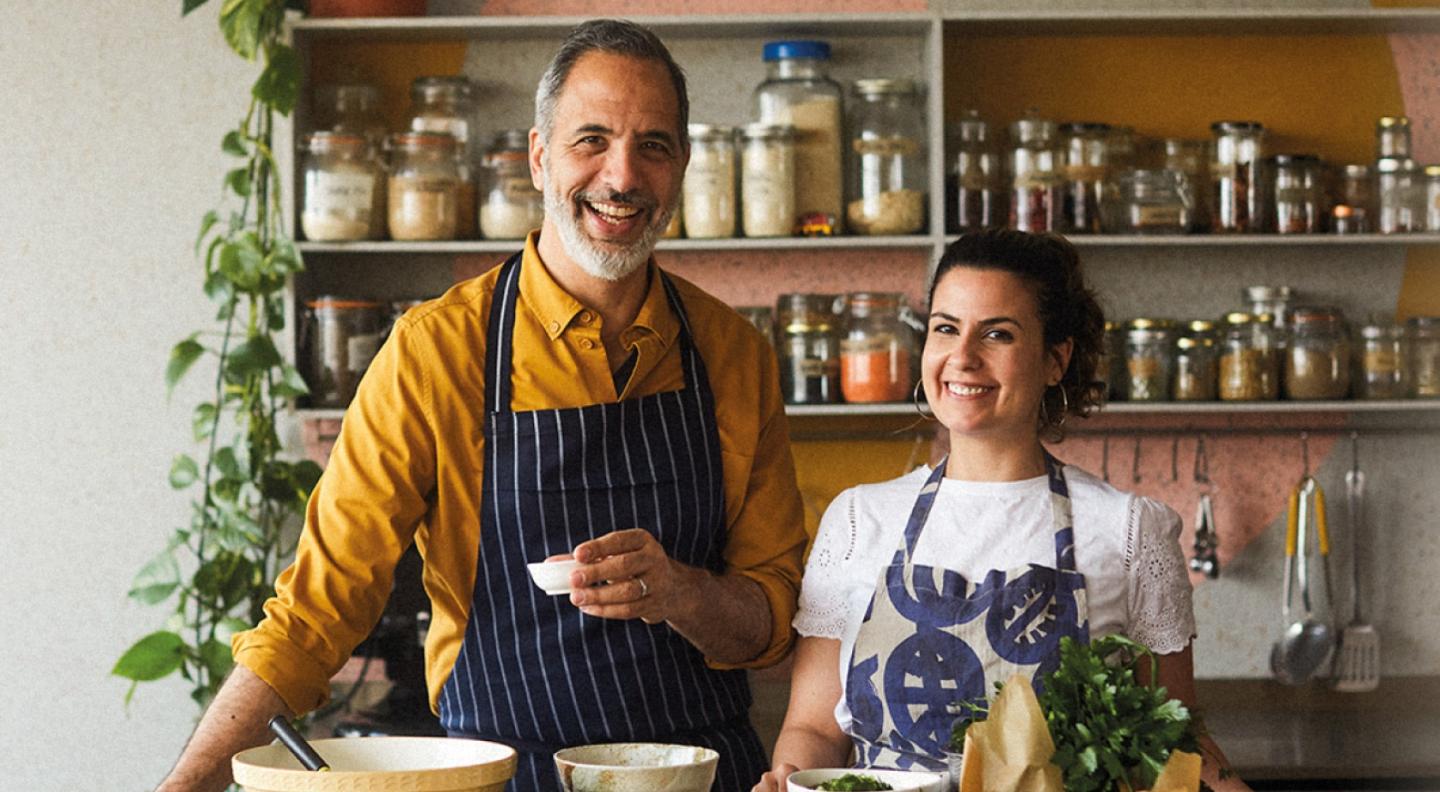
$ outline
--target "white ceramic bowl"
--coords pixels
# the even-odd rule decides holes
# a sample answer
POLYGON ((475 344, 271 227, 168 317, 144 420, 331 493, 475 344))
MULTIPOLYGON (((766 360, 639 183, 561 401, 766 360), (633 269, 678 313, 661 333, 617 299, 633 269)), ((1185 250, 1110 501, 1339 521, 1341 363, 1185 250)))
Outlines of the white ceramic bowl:
POLYGON ((308 772, 286 748, 277 743, 240 752, 231 759, 234 778, 246 792, 338 792, 363 789, 402 789, 414 792, 501 792, 514 774, 517 758, 515 750, 500 743, 475 740, 421 737, 382 737, 316 739, 309 742, 332 769, 328 772, 308 772))
POLYGON ((581 564, 577 560, 570 559, 563 560, 529 563, 527 567, 532 578, 536 585, 550 595, 562 595, 571 593, 570 576, 571 572, 581 564))
POLYGON ((709 792, 714 780, 719 754, 711 749, 685 745, 649 743, 617 743, 579 746, 560 750, 553 755, 564 792, 709 792))
POLYGON ((938 772, 904 771, 877 769, 827 768, 798 771, 790 775, 787 780, 787 792, 809 792, 822 783, 849 774, 857 774, 871 776, 891 786, 895 792, 946 792, 949 774, 938 772))

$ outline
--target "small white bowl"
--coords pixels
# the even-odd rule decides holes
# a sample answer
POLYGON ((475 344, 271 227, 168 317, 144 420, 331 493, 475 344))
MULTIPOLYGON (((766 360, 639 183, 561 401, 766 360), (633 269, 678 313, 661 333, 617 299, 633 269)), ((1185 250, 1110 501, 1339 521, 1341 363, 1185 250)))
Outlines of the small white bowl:
POLYGON ((946 792, 949 774, 940 772, 905 771, 880 769, 827 768, 797 771, 787 778, 787 792, 810 792, 823 782, 851 774, 870 776, 891 786, 895 792, 946 792))
POLYGON ((526 564, 534 583, 549 595, 562 595, 569 594, 572 590, 570 579, 571 572, 579 566, 580 562, 573 559, 539 562, 526 564))
POLYGON ((609 792, 709 792, 713 785, 719 754, 712 749, 685 745, 643 743, 585 745, 563 749, 553 755, 564 792, 589 792, 594 789, 609 792))

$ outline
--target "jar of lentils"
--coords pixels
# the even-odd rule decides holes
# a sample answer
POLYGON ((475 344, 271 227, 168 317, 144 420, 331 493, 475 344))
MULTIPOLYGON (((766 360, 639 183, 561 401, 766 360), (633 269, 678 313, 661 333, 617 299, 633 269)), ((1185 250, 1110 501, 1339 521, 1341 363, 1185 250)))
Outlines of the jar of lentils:
POLYGON ((1363 399, 1403 399, 1409 395, 1410 378, 1409 346, 1404 327, 1389 320, 1371 317, 1360 327, 1356 370, 1355 395, 1363 399))
POLYGON ((1409 319, 1407 323, 1407 333, 1410 346, 1410 373, 1412 380, 1412 395, 1418 398, 1440 398, 1440 317, 1428 316, 1417 316, 1409 319))
POLYGON ((1127 327, 1125 346, 1126 378, 1125 382, 1127 400, 1143 402, 1169 401, 1171 397, 1170 390, 1174 367, 1174 350, 1175 322, 1165 319, 1138 318, 1130 321, 1127 327))
POLYGON ((1349 395, 1351 351, 1349 336, 1342 313, 1338 308, 1326 306, 1297 307, 1292 313, 1290 337, 1285 351, 1283 380, 1285 397, 1295 400, 1336 400, 1345 398, 1349 395))
POLYGON ((1197 320, 1187 323, 1176 340, 1174 375, 1172 386, 1172 394, 1175 401, 1213 401, 1217 399, 1219 373, 1219 353, 1214 323, 1206 320, 1197 320))
POLYGON ((840 338, 837 311, 837 294, 784 294, 779 298, 777 306, 778 323, 777 336, 782 393, 786 402, 792 404, 814 404, 837 403, 841 401, 840 378, 840 338))
POLYGON ((1277 399, 1279 394, 1279 373, 1276 334, 1270 315, 1233 312, 1225 316, 1220 352, 1218 395, 1223 401, 1256 401, 1277 399))

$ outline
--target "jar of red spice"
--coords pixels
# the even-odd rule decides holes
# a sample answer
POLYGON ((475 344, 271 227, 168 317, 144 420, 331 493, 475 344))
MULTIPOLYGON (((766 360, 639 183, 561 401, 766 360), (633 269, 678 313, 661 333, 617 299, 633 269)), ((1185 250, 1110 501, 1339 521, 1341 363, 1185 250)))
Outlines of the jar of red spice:
POLYGON ((916 321, 905 303, 903 295, 896 293, 860 292, 847 295, 844 337, 841 342, 841 391, 844 401, 854 403, 895 402, 909 399, 918 374, 918 361, 916 321))

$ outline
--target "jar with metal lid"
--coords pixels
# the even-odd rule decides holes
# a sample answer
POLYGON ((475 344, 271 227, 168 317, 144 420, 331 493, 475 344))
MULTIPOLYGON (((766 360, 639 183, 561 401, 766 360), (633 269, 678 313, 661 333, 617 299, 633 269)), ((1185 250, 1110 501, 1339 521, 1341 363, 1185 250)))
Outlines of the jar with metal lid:
POLYGON ((788 404, 814 404, 837 403, 841 400, 840 381, 840 335, 836 310, 837 296, 832 294, 783 294, 777 302, 777 347, 782 393, 788 404))
POLYGON ((684 175, 682 197, 685 230, 688 237, 708 239, 735 237, 737 229, 737 189, 739 177, 734 127, 708 124, 689 124, 691 156, 684 175))
POLYGON ((1119 173, 1113 181, 1116 187, 1115 206, 1107 214, 1114 219, 1113 228, 1117 233, 1134 234, 1175 234, 1191 230, 1191 208, 1183 191, 1182 175, 1169 170, 1131 169, 1119 173))
POLYGON ((459 190, 455 138, 444 132, 413 132, 393 135, 390 144, 392 161, 387 190, 388 212, 388 228, 394 240, 447 240, 456 238, 459 190))
POLYGON ((741 128, 741 216, 743 233, 748 237, 779 237, 793 235, 796 223, 797 180, 796 167, 795 130, 791 126, 760 123, 751 123, 741 128))
POLYGON ((1411 395, 1418 398, 1440 398, 1440 317, 1428 316, 1415 316, 1407 321, 1406 327, 1410 350, 1411 395))
POLYGON ((765 338, 773 346, 775 342, 774 310, 769 306, 736 306, 736 311, 746 318, 765 338))
POLYGON ((1271 187, 1269 191, 1273 204, 1274 231, 1282 234, 1315 233, 1321 230, 1323 194, 1323 162, 1315 155, 1277 155, 1268 159, 1271 187))
POLYGON ((1212 124, 1213 142, 1211 173, 1213 200, 1212 230, 1219 232, 1253 232, 1262 230, 1263 215, 1262 188, 1258 170, 1261 165, 1265 129, 1261 123, 1246 121, 1223 121, 1212 124))
MULTIPOLYGON (((767 68, 767 78, 756 87, 753 96, 754 112, 752 117, 761 124, 793 126, 795 215, 804 219, 804 225, 817 234, 837 234, 842 230, 844 192, 842 88, 827 73, 831 55, 829 43, 821 41, 771 41, 763 46, 763 59, 767 68)), ((762 236, 784 235, 769 233, 762 236)))
POLYGON ((1219 363, 1219 350, 1214 323, 1206 320, 1197 320, 1186 323, 1176 341, 1175 363, 1172 394, 1175 401, 1215 401, 1218 397, 1219 363))
POLYGON ((1224 317, 1220 354, 1218 394, 1222 401, 1252 401, 1277 399, 1279 395, 1279 370, 1273 319, 1267 314, 1252 314, 1244 312, 1232 312, 1224 317))
POLYGON ((1407 159, 1411 157, 1411 129, 1410 120, 1405 116, 1382 116, 1377 120, 1375 134, 1377 159, 1393 158, 1398 159, 1407 159))
POLYGON ((840 350, 841 391, 845 401, 853 403, 894 402, 907 400, 917 379, 918 353, 915 325, 919 323, 910 314, 900 293, 858 292, 845 296, 846 316, 840 350))
POLYGON ((1121 170, 1135 168, 1141 165, 1140 151, 1143 141, 1136 133, 1133 127, 1125 125, 1110 125, 1106 137, 1106 158, 1110 169, 1121 170))
POLYGON ((955 126, 955 155, 951 177, 956 181, 952 208, 955 219, 951 230, 960 233, 1004 225, 1008 216, 1005 209, 1006 193, 1000 158, 990 137, 988 124, 979 117, 978 110, 968 110, 964 118, 955 126))
POLYGON ((1363 399, 1403 399, 1410 395, 1410 370, 1409 345, 1404 326, 1389 320, 1372 317, 1359 328, 1359 352, 1357 356, 1355 395, 1363 399))
POLYGON ((320 130, 306 137, 302 162, 303 186, 301 228, 306 238, 313 241, 351 241, 382 238, 385 226, 381 168, 365 139, 360 136, 320 130))
POLYGON ((529 168, 528 153, 528 129, 510 129, 498 134, 483 157, 481 167, 483 199, 479 209, 480 230, 484 237, 490 239, 523 239, 532 230, 541 227, 544 217, 544 198, 542 193, 534 187, 529 168))
POLYGON ((1440 165, 1428 165, 1423 170, 1425 181, 1425 213, 1424 230, 1430 233, 1440 233, 1440 165))
POLYGON ((1123 400, 1125 394, 1123 386, 1126 378, 1126 360, 1124 346, 1124 326, 1117 322, 1108 320, 1104 322, 1104 332, 1100 356, 1097 362, 1095 374, 1097 383, 1102 386, 1105 400, 1123 400))
POLYGON ((1210 141, 1168 138, 1163 141, 1164 157, 1164 167, 1175 179, 1181 203, 1187 208, 1189 215, 1185 230, 1191 232, 1209 231, 1210 226, 1210 213, 1208 208, 1211 192, 1209 183, 1210 141))
POLYGON ((365 83, 322 85, 317 90, 316 113, 319 121, 318 128, 349 135, 358 135, 364 138, 372 154, 378 155, 383 147, 388 131, 382 112, 380 91, 376 86, 365 83))
POLYGON ((896 235, 917 233, 924 228, 927 199, 924 114, 915 83, 907 79, 865 79, 854 82, 854 99, 850 107, 849 177, 847 186, 846 227, 853 233, 865 235, 896 235))
POLYGON ((1176 325, 1172 320, 1164 319, 1136 318, 1127 324, 1125 347, 1126 375, 1126 396, 1129 401, 1144 402, 1167 401, 1171 399, 1171 383, 1174 375, 1175 331, 1176 325))
POLYGON ((427 76, 416 78, 411 85, 411 102, 409 128, 412 132, 437 132, 450 134, 456 142, 454 151, 456 178, 455 231, 447 238, 465 239, 474 237, 477 229, 477 211, 478 189, 475 176, 475 164, 480 143, 477 136, 473 83, 463 76, 427 76))
POLYGON ((1257 285, 1246 287, 1243 291, 1244 302, 1249 306, 1249 313, 1256 316, 1263 315, 1270 317, 1274 329, 1280 335, 1287 328, 1294 298, 1294 290, 1288 285, 1257 285))
POLYGON ((1010 203, 1010 225, 1019 230, 1029 232, 1059 230, 1063 203, 1061 192, 1061 176, 1055 142, 1056 124, 1052 121, 1037 117, 1034 111, 1029 111, 1025 117, 1013 123, 1010 128, 1012 145, 1010 152, 1009 168, 1012 180, 1010 203))
POLYGON ((1413 160, 1406 158, 1382 158, 1376 162, 1376 186, 1378 209, 1376 231, 1383 234, 1408 233, 1425 230, 1427 206, 1424 172, 1413 160))
POLYGON ((380 302, 337 296, 322 296, 308 302, 301 346, 309 349, 307 380, 312 405, 319 407, 345 407, 353 397, 359 381, 378 349, 384 324, 384 314, 380 302))
POLYGON ((1283 390, 1286 398, 1294 400, 1337 400, 1348 398, 1350 382, 1351 345, 1344 317, 1338 308, 1327 306, 1297 307, 1292 313, 1290 334, 1284 357, 1283 390))
POLYGON ((1336 234, 1367 233, 1371 231, 1373 219, 1378 211, 1375 196, 1375 174, 1369 166, 1349 163, 1339 170, 1340 184, 1337 200, 1330 210, 1330 230, 1336 234))
POLYGON ((1059 127, 1063 192, 1061 231, 1068 233, 1097 233, 1101 231, 1101 208, 1108 171, 1108 158, 1111 128, 1107 123, 1065 123, 1059 127))

